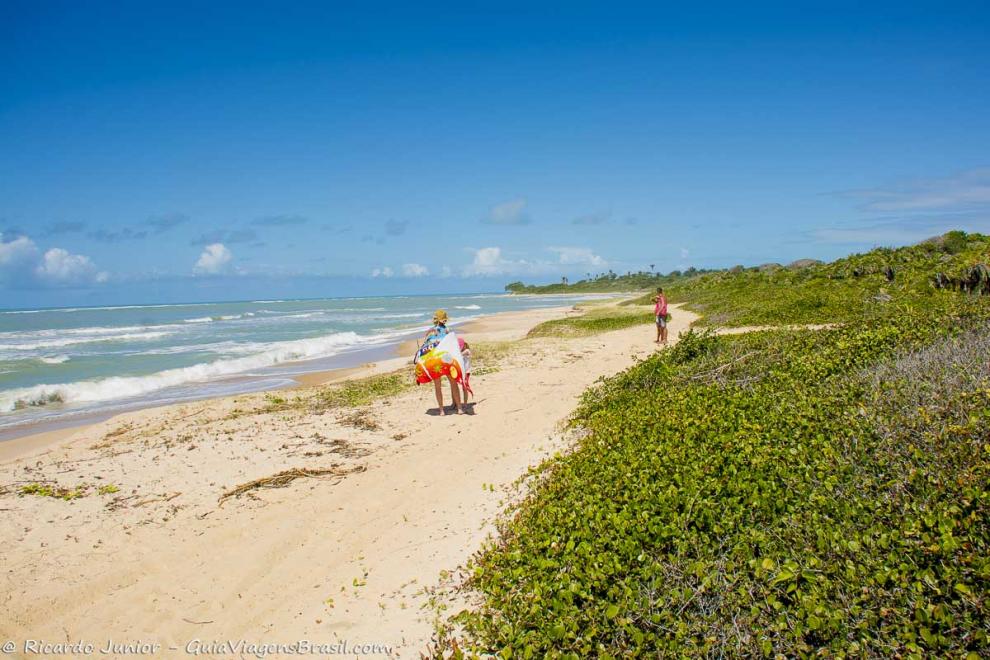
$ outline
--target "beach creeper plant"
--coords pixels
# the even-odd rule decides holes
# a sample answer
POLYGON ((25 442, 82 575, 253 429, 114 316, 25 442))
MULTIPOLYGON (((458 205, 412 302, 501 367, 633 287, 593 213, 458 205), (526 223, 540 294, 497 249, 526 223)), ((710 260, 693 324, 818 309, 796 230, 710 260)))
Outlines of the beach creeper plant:
MULTIPOLYGON (((587 391, 572 423, 587 430, 574 452, 545 462, 530 493, 501 520, 498 536, 471 561, 466 587, 476 593, 477 604, 453 618, 459 649, 503 657, 758 656, 986 657, 990 650, 990 366, 990 302, 985 297, 945 293, 920 285, 922 263, 914 285, 894 290, 882 305, 861 304, 842 314, 843 325, 822 330, 770 330, 731 337, 691 331, 676 345, 587 391)), ((737 321, 822 322, 806 294, 819 295, 826 285, 805 274, 811 284, 795 285, 791 275, 780 280, 780 318, 763 318, 741 298, 753 291, 747 286, 702 287, 705 303, 737 321)), ((876 283, 860 274, 847 289, 867 301, 876 283)), ((860 268, 865 258, 839 265, 860 268)))

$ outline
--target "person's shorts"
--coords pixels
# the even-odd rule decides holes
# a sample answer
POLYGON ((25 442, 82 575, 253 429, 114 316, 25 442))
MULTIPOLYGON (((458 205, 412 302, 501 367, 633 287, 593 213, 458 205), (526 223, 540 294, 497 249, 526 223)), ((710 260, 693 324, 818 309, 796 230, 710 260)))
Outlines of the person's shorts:
POLYGON ((656 315, 656 323, 657 327, 662 328, 666 328, 666 317, 663 315, 656 315))

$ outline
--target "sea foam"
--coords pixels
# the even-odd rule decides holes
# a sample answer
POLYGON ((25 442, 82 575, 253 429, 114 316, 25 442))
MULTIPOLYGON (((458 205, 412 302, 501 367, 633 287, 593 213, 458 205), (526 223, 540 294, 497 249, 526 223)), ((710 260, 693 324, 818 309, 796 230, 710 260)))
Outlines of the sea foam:
POLYGON ((0 392, 0 412, 10 412, 17 409, 59 403, 89 403, 136 397, 167 388, 194 382, 202 382, 287 362, 328 356, 363 341, 372 342, 381 341, 380 337, 362 337, 352 332, 343 332, 319 337, 268 344, 263 351, 242 357, 218 360, 186 367, 167 370, 144 376, 114 377, 60 384, 46 384, 0 392))

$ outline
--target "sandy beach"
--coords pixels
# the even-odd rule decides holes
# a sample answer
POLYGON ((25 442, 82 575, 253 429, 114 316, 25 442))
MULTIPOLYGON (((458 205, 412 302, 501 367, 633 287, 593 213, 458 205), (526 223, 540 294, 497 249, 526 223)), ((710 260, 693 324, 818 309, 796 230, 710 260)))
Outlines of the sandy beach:
MULTIPOLYGON (((414 658, 427 649, 433 629, 429 595, 482 544, 516 479, 544 458, 567 447, 569 439, 561 427, 583 391, 600 377, 614 374, 656 350, 650 325, 574 339, 523 339, 530 328, 543 321, 577 312, 568 307, 496 315, 458 328, 470 342, 499 342, 501 359, 471 377, 477 396, 466 415, 437 416, 432 387, 414 387, 366 406, 321 408, 311 404, 322 385, 407 368, 412 379, 408 355, 340 373, 306 375, 297 389, 224 398, 127 413, 90 426, 8 443, 0 470, 0 528, 3 562, 1 638, 59 643, 90 642, 100 649, 108 639, 159 644, 159 653, 177 655, 191 645, 238 639, 252 645, 307 641, 319 644, 378 645, 372 652, 414 658), (19 494, 29 484, 82 494, 72 500, 19 494), (250 487, 255 480, 280 488, 250 487)), ((680 309, 671 323, 672 340, 696 317, 680 309)))

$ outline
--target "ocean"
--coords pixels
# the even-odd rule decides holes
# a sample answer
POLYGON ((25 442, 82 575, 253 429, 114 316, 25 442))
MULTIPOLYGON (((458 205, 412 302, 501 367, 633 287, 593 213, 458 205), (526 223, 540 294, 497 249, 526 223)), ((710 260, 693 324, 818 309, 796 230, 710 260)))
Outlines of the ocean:
POLYGON ((494 313, 572 304, 590 296, 527 296, 499 294, 412 296, 118 306, 47 309, 0 310, 0 439, 91 420, 126 410, 181 401, 291 386, 295 374, 352 366, 371 360, 393 357, 395 344, 424 332, 436 308, 447 309, 453 325, 494 313))

